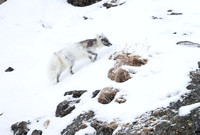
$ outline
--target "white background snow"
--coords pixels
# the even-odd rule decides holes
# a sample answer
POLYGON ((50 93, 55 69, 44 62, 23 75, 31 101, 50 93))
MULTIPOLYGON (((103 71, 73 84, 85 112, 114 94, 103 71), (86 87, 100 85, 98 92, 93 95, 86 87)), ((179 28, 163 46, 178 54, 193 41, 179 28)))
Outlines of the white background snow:
MULTIPOLYGON (((190 80, 188 72, 197 68, 197 62, 200 61, 199 49, 175 45, 179 41, 183 41, 187 40, 200 43, 200 19, 199 0, 127 0, 126 3, 120 6, 108 9, 100 7, 106 0, 87 7, 73 7, 64 0, 9 0, 0 6, 0 115, 0 134, 5 135, 13 134, 11 130, 11 125, 17 122, 31 120, 29 135, 33 129, 43 130, 43 135, 54 135, 59 134, 77 116, 85 111, 94 110, 97 118, 100 120, 110 121, 115 120, 120 123, 134 121, 134 118, 142 113, 162 106, 166 106, 171 102, 177 100, 180 96, 189 91, 185 88, 190 80), (104 33, 109 39, 113 46, 109 48, 105 47, 98 50, 99 55, 97 61, 92 64, 89 59, 84 59, 74 66, 75 75, 70 75, 66 72, 61 78, 61 82, 57 84, 50 82, 47 74, 48 64, 53 53, 64 47, 69 43, 76 42, 90 38, 94 38, 96 34, 104 33), (107 76, 108 70, 113 66, 114 62, 108 58, 111 54, 124 48, 149 60, 147 64, 141 67, 130 69, 138 72, 131 79, 123 83, 117 83, 110 80, 107 76), (56 105, 67 98, 62 95, 69 90, 86 90, 90 91, 82 95, 81 102, 72 113, 63 118, 59 118, 55 117, 56 105), (95 90, 101 89, 109 86, 121 89, 117 96, 126 95, 127 102, 123 104, 119 104, 114 101, 106 105, 98 104, 97 98, 91 99, 91 93, 95 90), (183 15, 172 16, 168 15, 168 10, 172 10, 183 15), (50 120, 49 128, 45 129, 43 125, 46 120, 50 120), (9 67, 14 67, 14 72, 4 72, 9 67), (152 16, 160 17, 164 19, 152 19, 152 16), (90 19, 83 20, 84 15, 90 19), (177 32, 177 34, 172 33, 177 32)), ((92 133, 93 129, 89 126, 88 130, 78 132, 80 134, 86 131, 92 133)))

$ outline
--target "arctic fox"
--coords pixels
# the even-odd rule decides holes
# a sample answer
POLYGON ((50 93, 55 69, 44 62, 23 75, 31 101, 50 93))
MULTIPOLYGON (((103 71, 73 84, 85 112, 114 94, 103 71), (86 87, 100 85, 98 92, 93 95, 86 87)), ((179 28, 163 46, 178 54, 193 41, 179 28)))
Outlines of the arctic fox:
POLYGON ((108 47, 112 45, 108 39, 103 34, 101 35, 96 35, 96 38, 92 39, 89 39, 75 43, 71 45, 69 45, 69 47, 64 48, 59 51, 54 53, 49 66, 50 66, 49 71, 50 76, 49 74, 51 80, 54 81, 59 82, 60 75, 61 75, 63 71, 68 68, 68 70, 71 74, 75 74, 74 73, 72 69, 76 61, 84 57, 88 57, 92 62, 96 61, 98 55, 99 54, 95 53, 96 48, 104 46, 108 46, 108 47))

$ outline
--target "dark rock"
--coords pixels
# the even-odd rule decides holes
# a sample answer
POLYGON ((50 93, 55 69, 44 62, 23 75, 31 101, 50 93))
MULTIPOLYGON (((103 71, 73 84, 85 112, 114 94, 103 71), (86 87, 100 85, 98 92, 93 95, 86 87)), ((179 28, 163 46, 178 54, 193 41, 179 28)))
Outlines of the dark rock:
POLYGON ((80 114, 77 118, 73 120, 73 122, 64 129, 61 133, 61 135, 73 135, 78 131, 81 129, 86 128, 85 123, 83 122, 87 122, 91 120, 92 120, 95 115, 93 111, 89 111, 89 112, 82 114, 80 114))
POLYGON ((31 135, 42 135, 42 131, 40 130, 34 130, 31 135))
POLYGON ((68 100, 70 101, 64 100, 64 101, 58 104, 57 106, 56 113, 56 117, 63 117, 67 115, 72 112, 75 108, 75 105, 73 105, 80 102, 80 100, 68 100))
POLYGON ((66 1, 74 6, 82 7, 91 5, 97 2, 101 1, 102 0, 68 0, 66 1))
POLYGON ((0 4, 1 4, 7 1, 8 0, 0 0, 0 4))
POLYGON ((103 4, 103 7, 106 7, 108 9, 112 7, 114 7, 119 6, 124 4, 126 2, 120 3, 115 0, 116 1, 112 0, 111 2, 107 2, 103 4))
POLYGON ((158 109, 147 112, 139 117, 136 118, 136 122, 132 123, 124 124, 121 128, 116 134, 121 135, 127 135, 125 134, 134 135, 138 135, 142 134, 147 135, 200 135, 200 108, 193 109, 190 113, 184 116, 179 116, 179 111, 180 107, 193 104, 198 103, 200 102, 200 70, 195 70, 197 71, 192 71, 190 74, 191 81, 188 87, 188 88, 192 88, 189 93, 186 94, 181 96, 181 99, 175 102, 170 103, 169 107, 163 108, 158 108, 158 109))
POLYGON ((169 14, 167 15, 183 15, 183 13, 177 13, 173 12, 169 14))
POLYGON ((107 104, 111 102, 115 97, 116 93, 120 90, 115 89, 111 87, 107 87, 103 89, 102 89, 99 96, 98 101, 99 103, 103 104, 107 104))
POLYGON ((152 16, 152 19, 162 19, 164 18, 152 16))
POLYGON ((92 98, 94 98, 99 94, 100 90, 97 90, 92 93, 92 98))
POLYGON ((175 44, 180 45, 191 47, 196 47, 200 48, 200 44, 199 43, 195 43, 190 41, 180 41, 175 44))
POLYGON ((27 126, 29 123, 30 125, 30 122, 22 121, 23 122, 18 122, 12 125, 11 128, 14 132, 14 135, 27 135, 27 134, 29 131, 30 130, 27 126))
POLYGON ((198 68, 200 68, 200 60, 198 63, 198 68))
POLYGON ((72 97, 77 98, 78 98, 84 93, 88 91, 86 90, 71 90, 73 91, 68 91, 64 93, 64 96, 68 95, 72 95, 72 97))
POLYGON ((114 131, 118 126, 119 125, 114 122, 108 123, 106 123, 101 121, 95 120, 91 123, 91 126, 96 130, 96 134, 99 135, 112 135, 114 131))
POLYGON ((7 72, 11 72, 15 70, 11 67, 8 68, 4 71, 7 72))

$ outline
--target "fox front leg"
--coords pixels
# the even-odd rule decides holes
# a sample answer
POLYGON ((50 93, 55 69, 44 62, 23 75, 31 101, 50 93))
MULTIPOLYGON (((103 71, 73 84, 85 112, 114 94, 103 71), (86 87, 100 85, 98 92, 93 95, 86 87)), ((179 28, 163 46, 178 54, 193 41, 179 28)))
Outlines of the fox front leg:
POLYGON ((92 62, 96 61, 98 54, 91 51, 87 51, 89 55, 90 53, 90 56, 89 57, 92 62), (94 56, 94 58, 91 57, 94 56))

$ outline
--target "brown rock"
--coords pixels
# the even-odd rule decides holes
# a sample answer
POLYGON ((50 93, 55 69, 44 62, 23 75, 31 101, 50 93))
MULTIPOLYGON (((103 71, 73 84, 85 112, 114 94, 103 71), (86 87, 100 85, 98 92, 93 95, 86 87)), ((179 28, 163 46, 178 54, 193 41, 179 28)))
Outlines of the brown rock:
POLYGON ((117 82, 121 82, 119 83, 124 82, 130 79, 131 78, 128 71, 125 70, 121 68, 114 69, 116 68, 111 68, 108 73, 108 79, 109 77, 112 81, 113 80, 117 82))
POLYGON ((107 104, 111 102, 115 97, 116 93, 120 90, 115 89, 111 87, 107 87, 103 89, 102 89, 99 96, 98 101, 99 103, 103 104, 107 104))

